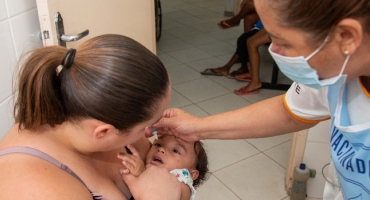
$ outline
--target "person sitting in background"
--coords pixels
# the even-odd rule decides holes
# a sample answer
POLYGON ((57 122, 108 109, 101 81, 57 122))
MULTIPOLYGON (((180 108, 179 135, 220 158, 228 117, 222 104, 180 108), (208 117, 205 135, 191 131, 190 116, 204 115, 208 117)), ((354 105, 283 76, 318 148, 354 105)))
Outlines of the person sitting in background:
POLYGON ((263 28, 251 37, 247 39, 247 51, 249 55, 250 71, 250 73, 248 73, 237 75, 234 77, 238 80, 249 82, 249 84, 234 91, 235 94, 242 95, 255 94, 259 92, 259 88, 261 88, 262 84, 260 80, 260 55, 258 49, 259 46, 272 42, 268 34, 264 28, 263 28))
POLYGON ((129 145, 128 147, 131 153, 120 153, 117 157, 122 160, 122 163, 125 167, 125 169, 120 169, 121 174, 124 176, 132 175, 137 177, 143 172, 145 171, 145 166, 152 165, 165 168, 170 171, 171 174, 175 175, 178 180, 183 183, 181 191, 181 200, 193 200, 195 196, 195 188, 205 181, 208 170, 208 162, 207 155, 202 143, 203 141, 188 142, 174 136, 168 135, 163 135, 153 142, 150 150, 146 156, 145 162, 141 159, 139 154, 134 147, 129 145))
POLYGON ((228 62, 224 66, 217 68, 208 68, 201 72, 202 75, 211 75, 224 76, 228 77, 233 78, 237 75, 248 73, 249 71, 247 63, 250 62, 250 58, 247 45, 247 40, 252 37, 263 28, 263 25, 260 20, 259 20, 252 29, 248 32, 244 33, 238 38, 237 43, 237 47, 236 51, 228 62), (241 63, 241 67, 235 71, 229 73, 230 69, 240 58, 241 63))

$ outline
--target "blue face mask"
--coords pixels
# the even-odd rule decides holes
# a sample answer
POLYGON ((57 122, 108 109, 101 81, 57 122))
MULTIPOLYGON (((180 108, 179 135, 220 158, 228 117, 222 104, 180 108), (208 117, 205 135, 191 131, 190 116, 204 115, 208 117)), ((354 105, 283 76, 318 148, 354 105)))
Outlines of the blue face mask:
POLYGON ((316 70, 311 67, 310 66, 307 61, 311 58, 318 52, 320 51, 327 41, 329 37, 327 37, 321 46, 305 59, 304 56, 292 57, 288 57, 277 54, 271 51, 272 44, 270 45, 269 50, 270 53, 277 64, 280 70, 289 78, 294 81, 308 86, 317 89, 321 89, 322 87, 336 84, 341 77, 346 78, 346 75, 342 75, 345 68, 350 57, 349 54, 347 57, 338 76, 322 80, 320 80, 316 70))

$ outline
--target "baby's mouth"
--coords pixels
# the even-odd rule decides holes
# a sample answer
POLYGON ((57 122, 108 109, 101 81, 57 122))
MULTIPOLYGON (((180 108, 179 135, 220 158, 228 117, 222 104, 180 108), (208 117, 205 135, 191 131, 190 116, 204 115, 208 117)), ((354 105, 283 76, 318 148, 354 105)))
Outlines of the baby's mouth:
POLYGON ((161 158, 157 156, 154 156, 153 160, 152 158, 152 162, 159 164, 163 164, 163 162, 161 158))

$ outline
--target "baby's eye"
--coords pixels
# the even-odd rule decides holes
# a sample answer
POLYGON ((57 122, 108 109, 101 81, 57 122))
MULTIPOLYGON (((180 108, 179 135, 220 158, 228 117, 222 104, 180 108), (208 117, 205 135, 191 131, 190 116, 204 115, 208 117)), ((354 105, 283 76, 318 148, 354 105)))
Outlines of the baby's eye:
POLYGON ((181 155, 179 151, 175 149, 172 151, 177 154, 180 154, 181 155))
POLYGON ((158 143, 155 143, 154 146, 156 147, 160 147, 162 146, 158 143))

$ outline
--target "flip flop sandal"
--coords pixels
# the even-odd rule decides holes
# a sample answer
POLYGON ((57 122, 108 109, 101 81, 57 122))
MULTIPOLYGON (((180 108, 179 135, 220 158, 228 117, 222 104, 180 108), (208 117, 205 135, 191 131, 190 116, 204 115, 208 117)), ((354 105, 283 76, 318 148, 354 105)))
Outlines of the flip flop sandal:
POLYGON ((236 74, 235 79, 242 81, 247 82, 253 81, 252 80, 250 76, 245 74, 240 74, 242 75, 237 75, 236 74))
POLYGON ((209 68, 207 69, 203 70, 205 71, 199 72, 203 75, 213 75, 218 76, 222 76, 224 75, 215 71, 213 70, 215 69, 209 68))
POLYGON ((227 20, 225 20, 220 22, 219 21, 218 26, 223 29, 227 29, 235 26, 239 26, 239 24, 231 25, 230 24, 225 21, 227 20))
POLYGON ((249 90, 247 90, 242 87, 240 89, 236 90, 234 90, 234 93, 238 95, 244 95, 255 94, 259 93, 259 89, 249 90))

